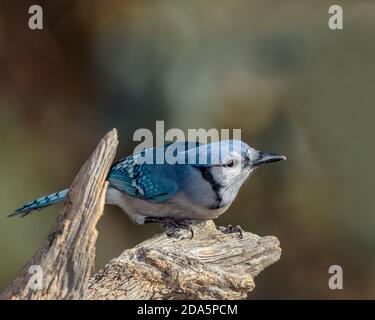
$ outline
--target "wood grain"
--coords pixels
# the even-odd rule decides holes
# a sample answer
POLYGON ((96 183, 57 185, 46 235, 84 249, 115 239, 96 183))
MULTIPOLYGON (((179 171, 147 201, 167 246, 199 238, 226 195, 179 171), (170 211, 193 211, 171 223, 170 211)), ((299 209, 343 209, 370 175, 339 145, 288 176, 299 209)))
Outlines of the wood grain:
POLYGON ((278 260, 281 254, 281 250, 277 238, 271 236, 263 237, 247 232, 243 232, 243 239, 239 238, 237 234, 225 234, 218 230, 213 221, 206 221, 194 226, 195 233, 194 238, 190 240, 190 231, 183 230, 181 238, 166 237, 165 233, 155 236, 132 249, 126 250, 117 258, 112 260, 89 281, 89 286, 85 298, 90 299, 245 299, 255 286, 253 278, 267 267, 278 260))
POLYGON ((94 262, 95 254, 95 244, 97 237, 96 225, 102 214, 104 205, 106 188, 106 178, 114 158, 117 146, 117 131, 113 128, 100 142, 93 153, 81 169, 71 185, 70 190, 53 228, 44 244, 23 269, 18 276, 3 292, 0 297, 2 299, 79 299, 83 297, 94 262), (43 272, 42 288, 37 290, 30 289, 29 283, 31 276, 29 268, 34 265, 40 266, 43 272))

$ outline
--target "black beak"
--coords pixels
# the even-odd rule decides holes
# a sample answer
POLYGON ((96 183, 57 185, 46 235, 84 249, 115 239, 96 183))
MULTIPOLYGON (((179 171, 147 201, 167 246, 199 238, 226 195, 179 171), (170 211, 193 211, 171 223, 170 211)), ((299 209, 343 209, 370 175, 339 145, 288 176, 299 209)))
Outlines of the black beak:
POLYGON ((253 161, 252 165, 254 167, 267 163, 275 162, 284 160, 288 159, 284 156, 270 153, 259 152, 257 159, 253 161))

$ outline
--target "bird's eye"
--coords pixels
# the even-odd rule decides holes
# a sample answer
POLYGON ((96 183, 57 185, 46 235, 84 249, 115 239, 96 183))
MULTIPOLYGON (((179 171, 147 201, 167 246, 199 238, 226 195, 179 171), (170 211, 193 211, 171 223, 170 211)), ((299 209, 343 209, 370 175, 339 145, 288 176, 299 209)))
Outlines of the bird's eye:
POLYGON ((232 159, 226 163, 225 166, 226 167, 232 168, 232 167, 236 166, 237 162, 236 160, 232 159))

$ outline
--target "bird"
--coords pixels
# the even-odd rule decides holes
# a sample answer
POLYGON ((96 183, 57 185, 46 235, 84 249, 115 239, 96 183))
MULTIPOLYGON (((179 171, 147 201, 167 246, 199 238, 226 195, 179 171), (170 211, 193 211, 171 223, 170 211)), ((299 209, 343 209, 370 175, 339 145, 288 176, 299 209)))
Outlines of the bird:
MULTIPOLYGON (((222 140, 205 144, 192 141, 173 142, 160 147, 145 148, 112 164, 107 177, 108 185, 105 204, 118 206, 137 224, 158 223, 162 224, 171 236, 181 229, 190 229, 192 238, 194 234, 192 226, 194 221, 209 220, 217 218, 227 210, 236 198, 241 187, 247 179, 256 169, 262 165, 278 161, 286 160, 285 156, 256 150, 241 140, 222 140)), ((25 216, 31 213, 62 201, 68 196, 69 188, 58 192, 44 196, 29 202, 14 211, 10 216, 25 216)), ((229 233, 238 232, 242 238, 242 230, 240 226, 234 227, 230 225, 221 231, 229 233)))

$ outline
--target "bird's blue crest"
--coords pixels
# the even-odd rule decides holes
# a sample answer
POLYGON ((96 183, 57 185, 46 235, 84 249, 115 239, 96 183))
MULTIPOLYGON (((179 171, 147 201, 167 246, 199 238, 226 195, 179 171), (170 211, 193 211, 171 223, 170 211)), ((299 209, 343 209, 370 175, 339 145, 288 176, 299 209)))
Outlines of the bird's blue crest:
POLYGON ((239 140, 221 140, 213 143, 202 145, 195 149, 190 149, 186 151, 189 164, 201 166, 205 166, 220 165, 224 164, 231 156, 234 152, 242 156, 240 157, 246 157, 248 153, 250 147, 245 143, 239 140))

